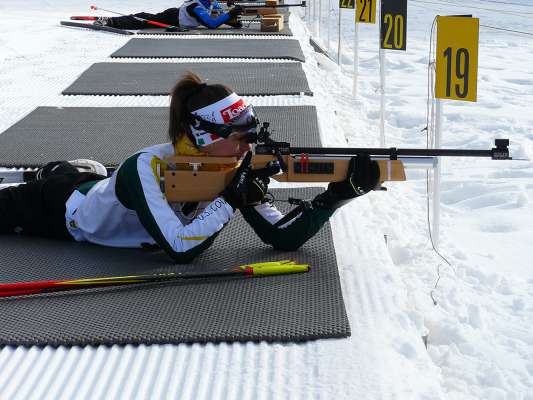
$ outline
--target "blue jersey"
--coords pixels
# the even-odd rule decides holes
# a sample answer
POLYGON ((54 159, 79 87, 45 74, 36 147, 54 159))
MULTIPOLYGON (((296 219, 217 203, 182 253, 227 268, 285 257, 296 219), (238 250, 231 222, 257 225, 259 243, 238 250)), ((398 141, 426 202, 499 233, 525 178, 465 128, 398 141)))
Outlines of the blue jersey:
POLYGON ((230 15, 227 13, 223 13, 215 17, 211 17, 212 10, 222 10, 222 9, 219 3, 215 1, 211 2, 210 0, 186 0, 180 8, 179 22, 180 26, 187 28, 193 28, 202 25, 210 29, 214 29, 227 22, 231 19, 230 15))

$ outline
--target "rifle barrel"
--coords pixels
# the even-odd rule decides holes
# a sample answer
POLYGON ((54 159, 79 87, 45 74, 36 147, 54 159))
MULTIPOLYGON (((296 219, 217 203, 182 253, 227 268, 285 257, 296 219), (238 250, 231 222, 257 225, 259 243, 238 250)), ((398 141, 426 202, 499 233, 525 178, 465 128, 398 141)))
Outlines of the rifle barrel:
POLYGON ((492 150, 474 150, 452 149, 412 149, 380 148, 325 148, 303 147, 290 147, 290 154, 307 154, 352 155, 364 154, 380 156, 409 156, 420 157, 443 156, 466 157, 492 157, 492 150))
POLYGON ((259 141, 255 149, 256 154, 271 154, 296 155, 300 154, 319 155, 343 155, 350 156, 364 154, 371 156, 386 156, 392 159, 396 159, 401 156, 416 157, 487 157, 496 160, 508 160, 512 159, 509 154, 509 139, 496 139, 494 148, 487 150, 457 149, 422 149, 384 148, 331 148, 309 147, 291 147, 289 143, 283 142, 276 142, 267 138, 267 140, 259 141))
POLYGON ((246 9, 269 8, 278 8, 301 7, 306 7, 306 2, 304 1, 300 3, 294 4, 284 4, 272 5, 264 3, 243 2, 229 2, 228 0, 227 4, 228 6, 239 5, 242 9, 246 9))

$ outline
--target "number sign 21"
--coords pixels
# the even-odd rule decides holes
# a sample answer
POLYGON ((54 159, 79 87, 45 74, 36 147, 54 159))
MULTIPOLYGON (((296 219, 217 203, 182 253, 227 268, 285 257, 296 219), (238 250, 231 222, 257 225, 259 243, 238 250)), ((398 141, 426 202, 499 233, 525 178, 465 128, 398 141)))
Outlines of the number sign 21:
POLYGON ((376 0, 357 0, 356 15, 356 23, 369 23, 374 24, 376 15, 376 0))
POLYGON ((447 17, 437 16, 437 44, 436 67, 436 81, 435 85, 436 97, 442 99, 450 99, 477 102, 477 79, 478 57, 479 19, 467 17, 447 17))

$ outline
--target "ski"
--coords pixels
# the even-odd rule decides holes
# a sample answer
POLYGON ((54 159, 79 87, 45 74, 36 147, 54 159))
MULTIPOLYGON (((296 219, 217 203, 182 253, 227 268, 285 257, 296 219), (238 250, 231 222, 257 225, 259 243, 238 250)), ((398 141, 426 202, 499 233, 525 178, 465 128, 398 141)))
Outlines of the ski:
POLYGON ((36 170, 4 170, 0 168, 0 184, 16 184, 23 183, 31 181, 35 179, 36 170))
POLYGON ((91 21, 95 21, 100 17, 94 16, 72 16, 71 15, 70 20, 84 20, 91 21))
MULTIPOLYGON (((154 21, 143 19, 133 16, 133 17, 146 22, 149 24, 156 26, 154 27, 165 28, 166 33, 167 32, 186 32, 190 29, 170 25, 161 23, 154 21)), ((72 16, 71 15, 70 20, 77 20, 94 21, 101 17, 95 16, 72 16)))
MULTIPOLYGON (((38 168, 15 169, 11 169, 8 167, 0 167, 0 184, 20 184, 30 182, 35 180, 38 168)), ((115 166, 106 166, 108 178, 112 175, 116 168, 115 166)))
POLYGON ((135 33, 128 31, 120 29, 105 26, 101 26, 90 24, 79 23, 67 21, 60 21, 60 24, 64 26, 83 28, 93 30, 97 30, 109 32, 118 34, 127 35, 134 35, 135 33))

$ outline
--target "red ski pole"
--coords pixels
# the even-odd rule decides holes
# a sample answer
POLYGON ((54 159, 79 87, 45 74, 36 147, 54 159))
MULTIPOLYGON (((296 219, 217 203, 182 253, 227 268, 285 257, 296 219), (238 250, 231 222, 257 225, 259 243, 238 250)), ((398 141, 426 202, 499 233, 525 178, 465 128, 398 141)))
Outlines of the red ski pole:
POLYGON ((146 19, 132 15, 128 15, 116 12, 117 11, 107 10, 109 9, 100 8, 94 5, 91 5, 90 8, 92 10, 99 10, 122 16, 130 16, 140 21, 145 22, 152 25, 160 27, 165 28, 168 30, 180 30, 180 28, 176 26, 166 24, 151 20, 146 19))

